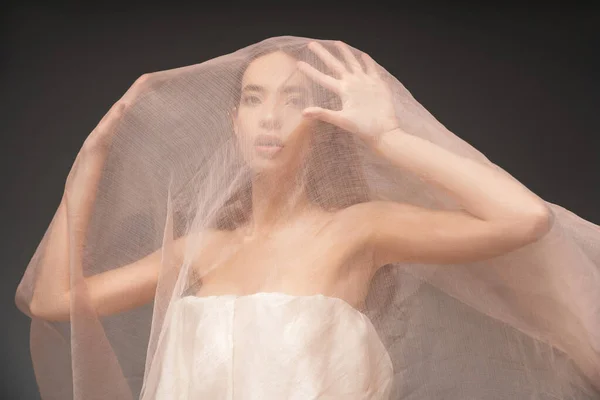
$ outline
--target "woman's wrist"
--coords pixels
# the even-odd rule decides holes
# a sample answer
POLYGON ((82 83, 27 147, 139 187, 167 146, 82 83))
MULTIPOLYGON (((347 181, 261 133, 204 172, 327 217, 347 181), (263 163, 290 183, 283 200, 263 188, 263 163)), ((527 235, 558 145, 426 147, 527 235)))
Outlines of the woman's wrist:
POLYGON ((405 131, 398 127, 385 131, 378 135, 374 141, 372 141, 371 146, 375 153, 381 156, 385 156, 387 150, 389 151, 390 144, 394 141, 398 140, 399 137, 408 136, 408 135, 405 131))

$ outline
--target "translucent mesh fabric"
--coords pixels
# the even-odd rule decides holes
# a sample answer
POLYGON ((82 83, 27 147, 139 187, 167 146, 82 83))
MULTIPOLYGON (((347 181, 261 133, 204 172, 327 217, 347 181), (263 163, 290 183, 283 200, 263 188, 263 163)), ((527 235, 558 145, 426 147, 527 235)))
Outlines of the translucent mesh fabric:
MULTIPOLYGON (((39 388, 44 399, 296 399, 324 398, 365 399, 594 399, 600 394, 600 228, 555 204, 545 203, 551 212, 552 228, 538 240, 499 255, 466 263, 399 262, 382 266, 369 274, 372 256, 354 250, 365 220, 344 224, 347 236, 324 223, 361 203, 396 202, 444 211, 464 208, 452 196, 427 180, 380 157, 361 138, 332 123, 300 118, 297 110, 310 105, 339 111, 343 105, 338 94, 299 71, 283 77, 273 63, 300 60, 335 78, 335 72, 307 46, 311 39, 287 36, 271 38, 201 64, 143 75, 120 99, 88 137, 68 177, 62 202, 27 268, 16 293, 17 306, 31 317, 31 353, 39 388), (255 81, 269 89, 285 81, 306 89, 290 98, 283 90, 268 98, 255 90, 255 98, 241 95, 251 67, 255 81), (273 184, 268 180, 274 169, 288 178, 273 184), (268 207, 267 199, 279 199, 279 207, 268 207)), ((376 74, 389 86, 399 127, 407 134, 425 139, 444 149, 507 173, 450 131, 422 107, 396 78, 377 64, 376 74)), ((346 60, 334 41, 318 40, 335 58, 346 60)), ((361 51, 350 47, 362 64, 361 51)))

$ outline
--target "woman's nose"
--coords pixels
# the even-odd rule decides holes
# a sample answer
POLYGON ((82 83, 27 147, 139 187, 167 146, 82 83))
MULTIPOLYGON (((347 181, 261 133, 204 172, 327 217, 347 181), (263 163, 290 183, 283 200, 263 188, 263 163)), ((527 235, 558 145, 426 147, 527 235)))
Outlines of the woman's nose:
POLYGON ((260 120, 260 127, 265 129, 272 130, 281 129, 281 118, 278 111, 275 107, 270 107, 265 113, 260 120))

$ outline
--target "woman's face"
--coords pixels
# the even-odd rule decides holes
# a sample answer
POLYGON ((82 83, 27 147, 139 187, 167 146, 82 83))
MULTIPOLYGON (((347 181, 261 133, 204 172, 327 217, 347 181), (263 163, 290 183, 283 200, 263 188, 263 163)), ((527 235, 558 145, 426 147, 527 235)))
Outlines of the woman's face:
POLYGON ((302 110, 313 103, 312 95, 307 77, 297 70, 295 58, 281 51, 277 51, 258 58, 249 64, 242 79, 240 102, 234 113, 234 130, 245 161, 256 172, 275 172, 284 173, 300 167, 310 148, 311 142, 310 121, 302 117, 302 110))

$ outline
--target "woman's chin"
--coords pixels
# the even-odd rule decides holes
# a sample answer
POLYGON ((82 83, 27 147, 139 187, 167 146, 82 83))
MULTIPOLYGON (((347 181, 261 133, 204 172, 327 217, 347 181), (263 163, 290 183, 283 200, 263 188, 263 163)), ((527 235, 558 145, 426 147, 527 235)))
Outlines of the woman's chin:
POLYGON ((289 175, 298 169, 302 163, 303 156, 296 153, 301 150, 299 148, 286 146, 281 147, 269 148, 266 146, 256 146, 253 150, 247 163, 251 170, 257 173, 261 173, 279 175, 289 175))
POLYGON ((274 159, 253 159, 250 166, 252 171, 256 173, 269 173, 283 170, 282 169, 282 166, 286 166, 281 161, 274 159))
POLYGON ((253 172, 257 174, 285 174, 290 171, 293 167, 289 161, 283 157, 253 157, 253 158, 250 164, 250 167, 253 172))

